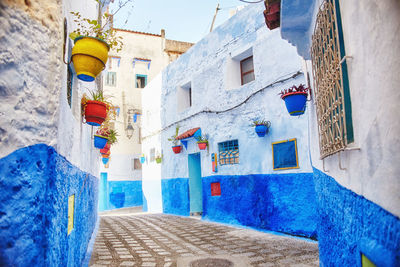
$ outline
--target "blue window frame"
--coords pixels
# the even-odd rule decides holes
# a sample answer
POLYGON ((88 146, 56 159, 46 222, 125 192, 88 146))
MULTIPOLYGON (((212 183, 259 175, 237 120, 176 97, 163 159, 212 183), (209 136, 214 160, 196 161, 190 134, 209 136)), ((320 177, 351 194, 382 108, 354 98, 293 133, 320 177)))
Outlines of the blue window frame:
POLYGON ((229 140, 231 141, 227 141, 219 143, 218 142, 219 154, 219 159, 220 165, 237 164, 239 163, 239 147, 238 140, 229 140))
POLYGON ((136 88, 144 88, 147 84, 147 75, 136 74, 136 88))
POLYGON ((298 159, 297 146, 297 142, 296 137, 292 139, 286 140, 272 143, 272 147, 273 169, 276 170, 283 170, 290 169, 299 168, 298 159))

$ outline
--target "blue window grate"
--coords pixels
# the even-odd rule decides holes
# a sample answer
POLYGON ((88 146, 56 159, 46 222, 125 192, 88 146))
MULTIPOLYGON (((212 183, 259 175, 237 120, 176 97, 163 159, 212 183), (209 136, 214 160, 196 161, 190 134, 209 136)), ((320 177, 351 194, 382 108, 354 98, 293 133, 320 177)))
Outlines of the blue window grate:
POLYGON ((239 147, 238 140, 230 140, 232 141, 228 141, 222 142, 218 144, 219 152, 219 161, 220 165, 237 164, 239 163, 239 147))

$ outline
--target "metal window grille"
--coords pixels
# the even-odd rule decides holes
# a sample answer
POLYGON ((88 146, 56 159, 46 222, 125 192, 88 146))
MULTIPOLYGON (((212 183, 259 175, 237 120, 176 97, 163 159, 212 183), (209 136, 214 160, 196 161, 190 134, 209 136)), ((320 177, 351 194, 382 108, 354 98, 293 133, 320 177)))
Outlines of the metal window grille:
POLYGON ((219 148, 219 161, 220 165, 237 164, 239 163, 239 147, 238 140, 233 140, 229 141, 226 141, 218 144, 219 148))
POLYGON ((338 27, 337 16, 335 6, 335 0, 327 0, 321 7, 317 16, 316 23, 312 40, 312 46, 311 50, 314 81, 316 108, 317 112, 319 135, 320 153, 321 159, 338 152, 344 149, 347 145, 347 132, 346 123, 345 98, 343 80, 343 74, 341 58, 340 43, 338 32, 338 27))
POLYGON ((142 165, 139 159, 137 158, 135 158, 134 161, 134 170, 140 170, 142 169, 142 165))
POLYGON ((67 71, 67 98, 68 104, 71 108, 72 102, 72 95, 73 77, 72 70, 70 66, 68 64, 67 71))

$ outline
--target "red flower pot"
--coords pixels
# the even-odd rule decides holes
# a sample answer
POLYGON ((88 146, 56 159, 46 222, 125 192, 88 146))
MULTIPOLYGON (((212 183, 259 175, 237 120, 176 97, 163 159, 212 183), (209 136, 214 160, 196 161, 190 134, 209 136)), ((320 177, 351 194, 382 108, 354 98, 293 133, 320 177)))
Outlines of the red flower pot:
POLYGON ((205 142, 199 142, 201 143, 197 143, 200 150, 205 150, 207 146, 207 143, 205 142))
POLYGON ((105 119, 107 115, 107 106, 104 102, 88 100, 85 106, 85 119, 87 124, 94 126, 99 126, 102 124, 105 119))
POLYGON ((103 149, 100 149, 100 153, 103 154, 107 154, 110 150, 110 146, 111 148, 110 144, 107 143, 103 149))
POLYGON ((179 154, 181 151, 182 150, 182 146, 173 146, 172 149, 175 154, 179 154))

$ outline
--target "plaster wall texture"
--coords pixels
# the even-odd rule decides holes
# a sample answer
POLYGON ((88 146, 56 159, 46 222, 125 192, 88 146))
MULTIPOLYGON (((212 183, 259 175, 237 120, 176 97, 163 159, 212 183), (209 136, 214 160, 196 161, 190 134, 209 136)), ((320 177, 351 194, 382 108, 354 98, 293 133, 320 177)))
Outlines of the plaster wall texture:
MULTIPOLYGON (((400 182, 398 178, 400 174, 400 136, 400 120, 395 116, 400 98, 400 91, 394 90, 400 83, 400 78, 397 71, 400 67, 400 3, 396 1, 384 1, 378 2, 372 1, 352 2, 340 1, 346 54, 354 58, 347 60, 354 132, 354 142, 349 147, 358 147, 360 150, 342 152, 340 156, 342 166, 345 170, 339 169, 339 155, 333 155, 325 159, 326 174, 332 177, 343 186, 379 205, 396 216, 400 218, 400 182)), ((311 140, 318 140, 317 120, 314 105, 310 105, 310 124, 311 140)), ((312 165, 323 171, 322 162, 319 158, 319 146, 317 142, 311 142, 312 165)), ((311 70, 310 61, 307 68, 311 70)))
MULTIPOLYGON (((307 142, 307 116, 292 117, 287 113, 284 102, 278 95, 280 90, 288 88, 294 84, 304 83, 303 74, 269 87, 274 82, 291 76, 301 69, 301 62, 294 48, 280 38, 279 31, 270 31, 266 28, 262 15, 263 4, 254 4, 242 10, 227 22, 216 29, 199 42, 177 60, 169 65, 163 73, 161 115, 161 120, 165 129, 161 134, 161 140, 164 156, 162 178, 188 177, 187 154, 199 152, 195 140, 189 141, 187 150, 180 154, 174 154, 171 149, 171 143, 166 139, 174 134, 177 121, 180 126, 180 133, 192 128, 201 127, 202 133, 209 135, 210 153, 218 153, 218 142, 238 139, 240 154, 239 158, 240 164, 219 166, 218 175, 234 174, 239 175, 271 173, 288 173, 311 172, 307 142), (272 153, 271 142, 284 140, 297 137, 299 162, 300 168, 277 172, 272 170, 272 153), (238 88, 227 88, 228 79, 226 77, 240 76, 240 73, 228 73, 228 60, 239 60, 247 55, 250 50, 253 55, 254 63, 255 80, 238 88), (177 111, 178 88, 190 82, 192 90, 192 106, 181 112, 177 111), (269 134, 263 138, 259 138, 250 125, 255 118, 270 120, 272 125, 269 134), (253 93, 265 87, 267 88, 253 96, 245 104, 226 112, 216 113, 200 113, 204 110, 222 111, 238 105, 253 93)), ((201 152, 202 177, 213 175, 211 168, 210 154, 206 152, 201 152)))
MULTIPOLYGON (((9 5, 2 3, 2 12, 0 17, 3 25, 0 30, 3 34, 0 67, 0 90, 2 98, 2 104, 0 108, 0 127, 2 135, 0 146, 0 157, 3 157, 16 149, 38 143, 45 143, 52 146, 76 166, 95 175, 98 168, 97 164, 92 163, 97 160, 98 152, 93 149, 90 126, 82 125, 80 114, 80 97, 88 86, 74 79, 73 99, 71 109, 68 104, 66 95, 67 77, 67 66, 62 62, 63 50, 63 33, 62 13, 67 14, 71 10, 69 6, 70 2, 66 2, 64 7, 55 1, 49 1, 39 8, 39 2, 30 0, 24 7, 20 2, 9 5)), ((84 9, 82 14, 90 16, 94 12, 87 14, 84 9)), ((93 89, 93 84, 88 87, 93 89)), ((84 6, 81 2, 78 6, 84 6)))
POLYGON ((54 148, 43 143, 19 149, 0 160, 0 224, 1 228, 0 235, 0 266, 81 266, 86 254, 89 241, 97 220, 97 208, 98 178, 82 171, 56 152, 54 148), (68 235, 68 197, 75 194, 73 230, 68 235))
MULTIPOLYGON (((149 155, 151 149, 155 149, 156 153, 162 154, 160 134, 153 135, 161 130, 161 120, 160 116, 161 102, 161 92, 162 74, 160 73, 148 84, 142 94, 142 98, 143 104, 142 109, 143 113, 142 124, 143 128, 142 135, 143 133, 142 149, 143 153, 149 155)), ((142 166, 143 181, 142 182, 144 199, 146 200, 147 208, 147 212, 163 212, 162 204, 161 173, 162 164, 157 164, 155 161, 151 162, 149 156, 148 159, 142 166)), ((163 156, 163 161, 166 159, 163 156)))

